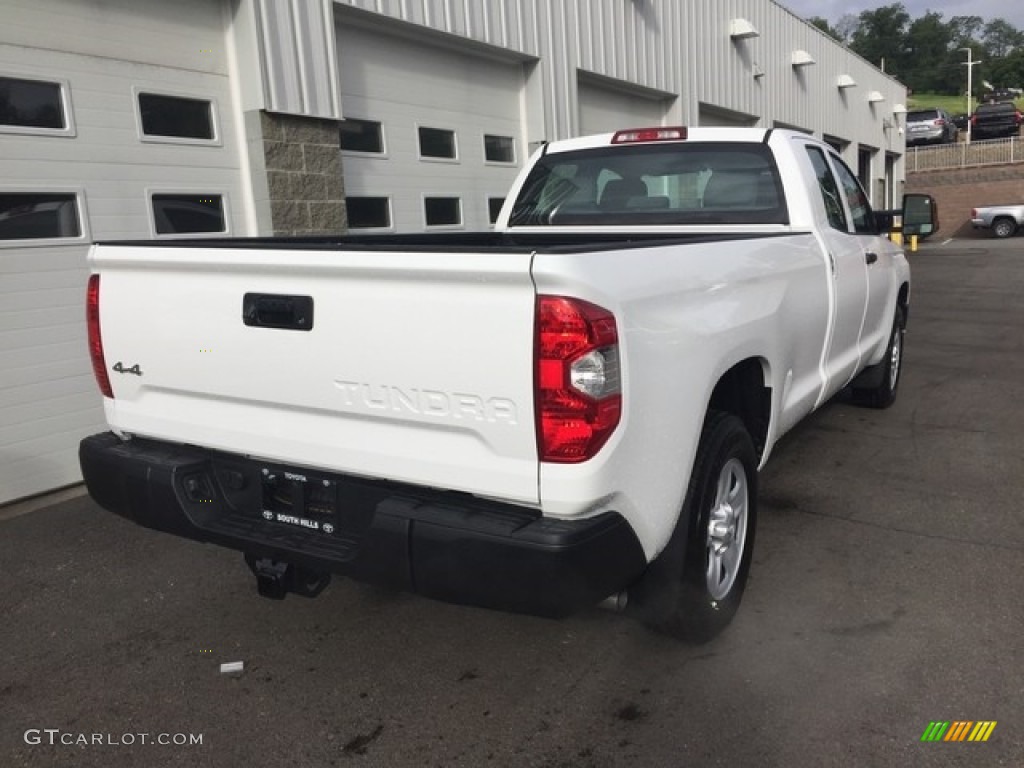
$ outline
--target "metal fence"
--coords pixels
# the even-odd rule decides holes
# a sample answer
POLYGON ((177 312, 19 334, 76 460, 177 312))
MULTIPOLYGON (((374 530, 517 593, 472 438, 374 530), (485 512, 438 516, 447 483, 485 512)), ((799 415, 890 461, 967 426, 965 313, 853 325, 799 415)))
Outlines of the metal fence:
POLYGON ((919 147, 908 147, 906 155, 906 168, 908 172, 951 169, 1020 162, 1024 162, 1024 147, 1019 136, 1009 138, 967 142, 963 141, 953 144, 919 147))

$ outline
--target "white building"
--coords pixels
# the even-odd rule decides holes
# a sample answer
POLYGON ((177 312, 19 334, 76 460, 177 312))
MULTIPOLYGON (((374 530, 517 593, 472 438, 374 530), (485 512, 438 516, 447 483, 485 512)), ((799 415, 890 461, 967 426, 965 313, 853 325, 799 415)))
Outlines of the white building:
POLYGON ((774 126, 800 129, 825 138, 856 168, 878 207, 890 207, 902 188, 904 87, 770 0, 176 0, 0 0, 0 387, 0 503, 78 482, 77 443, 104 424, 86 347, 83 303, 88 242, 105 239, 339 232, 349 223, 354 230, 383 232, 476 229, 489 227, 506 189, 532 149, 547 141, 619 128, 661 124, 774 126))

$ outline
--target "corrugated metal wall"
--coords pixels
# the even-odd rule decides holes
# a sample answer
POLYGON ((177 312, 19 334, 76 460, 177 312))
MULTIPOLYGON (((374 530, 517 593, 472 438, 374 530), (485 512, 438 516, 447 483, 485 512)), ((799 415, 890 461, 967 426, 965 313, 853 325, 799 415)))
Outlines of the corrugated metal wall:
POLYGON ((259 48, 262 55, 263 106, 270 111, 330 119, 340 119, 341 113, 333 19, 333 6, 331 0, 247 0, 239 5, 243 9, 250 1, 256 21, 259 48))
POLYGON ((559 2, 544 0, 374 0, 335 0, 342 5, 346 5, 548 61, 563 78, 577 68, 663 91, 678 92, 679 72, 673 61, 671 40, 677 6, 688 4, 655 0, 566 0, 559 2))
POLYGON ((256 4, 260 22, 267 110, 339 119, 344 115, 335 74, 337 58, 329 19, 332 7, 343 24, 361 17, 445 37, 455 46, 470 43, 493 53, 537 62, 530 72, 527 120, 532 127, 527 141, 554 140, 580 134, 579 75, 596 76, 666 104, 666 120, 690 124, 721 123, 795 127, 832 139, 855 168, 861 153, 872 157, 865 178, 874 195, 877 180, 885 177, 888 156, 896 178, 888 178, 886 196, 891 198, 903 177, 904 137, 894 108, 906 102, 906 88, 772 0, 413 0, 245 0, 256 4), (758 33, 743 39, 730 37, 730 21, 744 18, 758 33), (796 50, 814 61, 801 67, 792 64, 796 50), (844 89, 837 84, 842 75, 856 84, 844 89))
POLYGON ((902 139, 895 127, 893 107, 906 101, 904 87, 771 0, 446 0, 334 0, 341 4, 540 59, 544 72, 551 139, 574 135, 579 124, 575 95, 577 69, 679 97, 677 113, 684 122, 696 123, 702 104, 752 116, 761 127, 781 123, 844 139, 851 144, 902 152, 902 139), (740 41, 729 38, 730 19, 747 18, 760 34, 740 41), (816 63, 800 67, 792 66, 793 50, 807 51, 816 63), (837 88, 837 78, 846 73, 858 84, 848 89, 837 88), (870 91, 877 91, 886 99, 873 105, 867 99, 870 91))

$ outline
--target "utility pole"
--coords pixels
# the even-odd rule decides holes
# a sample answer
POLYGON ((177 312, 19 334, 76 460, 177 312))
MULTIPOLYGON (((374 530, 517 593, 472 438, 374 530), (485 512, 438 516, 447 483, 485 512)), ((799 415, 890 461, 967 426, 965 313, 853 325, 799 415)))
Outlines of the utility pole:
POLYGON ((972 129, 973 105, 973 67, 981 63, 981 60, 972 60, 973 52, 970 47, 965 47, 957 50, 967 52, 967 62, 961 62, 961 66, 967 66, 967 112, 968 116, 967 129, 967 143, 971 143, 972 129))

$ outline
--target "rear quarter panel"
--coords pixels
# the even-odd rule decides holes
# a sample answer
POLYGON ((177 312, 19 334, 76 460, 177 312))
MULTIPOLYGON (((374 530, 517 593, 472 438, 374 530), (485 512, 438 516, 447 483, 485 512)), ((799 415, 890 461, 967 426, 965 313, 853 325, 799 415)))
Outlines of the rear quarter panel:
POLYGON ((827 277, 822 254, 811 234, 793 234, 757 239, 661 246, 570 255, 538 254, 533 265, 537 293, 578 296, 614 311, 618 319, 623 370, 624 419, 613 437, 596 458, 582 465, 541 464, 540 491, 544 513, 561 516, 588 515, 610 508, 618 511, 630 521, 650 559, 663 548, 677 521, 710 396, 719 378, 738 362, 752 357, 760 361, 773 393, 772 425, 793 421, 812 409, 821 387, 819 364, 828 322, 827 277))

